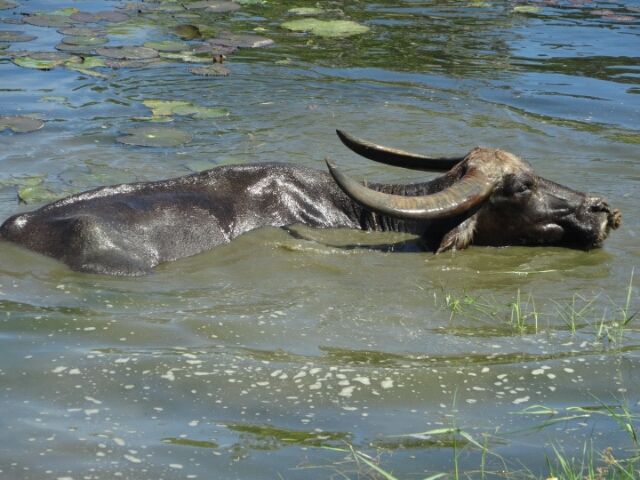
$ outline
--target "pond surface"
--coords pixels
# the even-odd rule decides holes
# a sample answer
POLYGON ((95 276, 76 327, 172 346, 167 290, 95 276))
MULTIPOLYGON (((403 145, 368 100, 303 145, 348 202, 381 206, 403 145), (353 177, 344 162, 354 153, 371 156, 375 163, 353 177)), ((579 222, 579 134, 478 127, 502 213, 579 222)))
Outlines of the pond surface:
MULTIPOLYGON (((405 237, 346 231, 315 231, 299 227, 305 241, 277 229, 258 230, 216 250, 159 267, 151 277, 119 278, 73 273, 60 263, 0 241, 0 478, 9 479, 357 478, 377 475, 361 455, 402 479, 424 478, 439 473, 514 477, 549 476, 546 457, 589 458, 606 471, 639 452, 631 433, 640 413, 640 320, 630 317, 638 310, 640 169, 640 9, 635 1, 552 0, 545 2, 477 1, 243 2, 240 9, 226 13, 184 8, 180 2, 18 0, 0 12, 0 30, 21 31, 35 40, 0 42, 0 115, 35 115, 45 126, 30 133, 0 133, 0 220, 70 193, 104 184, 166 178, 222 164, 283 161, 322 169, 327 155, 356 177, 382 181, 417 182, 417 173, 376 165, 346 151, 334 134, 336 127, 392 147, 453 156, 479 144, 502 147, 527 159, 541 175, 581 190, 601 194, 623 212, 623 224, 598 251, 585 252, 553 248, 477 248, 442 255, 345 250, 333 245, 387 243, 405 237), (276 43, 227 54, 228 75, 193 75, 189 69, 205 65, 171 58, 154 65, 91 66, 101 45, 88 45, 80 58, 48 70, 20 67, 16 51, 54 51, 62 37, 57 28, 20 23, 26 14, 56 10, 65 25, 101 27, 110 47, 179 39, 175 25, 193 25, 205 39, 225 31, 263 36, 276 43), (284 29, 282 23, 303 18, 293 7, 322 8, 313 18, 352 21, 369 28, 355 35, 334 38, 284 29), (176 128, 189 134, 177 146, 143 147, 117 142, 126 130, 147 126, 176 128), (214 110, 151 117, 148 100, 180 101, 214 110), (71 22, 68 6, 85 12, 126 11, 126 21, 71 22)), ((184 40, 196 49, 204 39, 184 40)))

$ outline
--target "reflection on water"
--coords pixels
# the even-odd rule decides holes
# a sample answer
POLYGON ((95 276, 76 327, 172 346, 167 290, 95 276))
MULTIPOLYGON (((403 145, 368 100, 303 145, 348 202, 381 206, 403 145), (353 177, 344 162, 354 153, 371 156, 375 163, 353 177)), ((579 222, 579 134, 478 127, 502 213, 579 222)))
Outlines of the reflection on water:
MULTIPOLYGON (((631 1, 431 2, 246 2, 232 14, 201 13, 167 1, 144 2, 143 14, 129 7, 130 21, 104 26, 112 46, 178 38, 172 30, 178 23, 262 35, 276 40, 272 48, 240 50, 228 56, 229 76, 195 77, 181 60, 148 68, 94 69, 105 77, 62 68, 45 71, 17 67, 8 56, 0 58, 0 115, 36 114, 46 121, 43 129, 27 134, 0 133, 0 219, 66 194, 103 184, 162 178, 228 163, 288 161, 322 169, 325 156, 336 157, 347 172, 380 181, 417 181, 416 173, 376 165, 345 151, 333 134, 336 127, 396 147, 436 154, 461 154, 477 144, 499 146, 525 157, 543 177, 606 196, 624 214, 624 222, 601 250, 586 252, 549 248, 478 248, 440 255, 351 247, 412 242, 407 236, 331 231, 263 229, 207 253, 159 267, 153 276, 135 279, 76 274, 54 261, 0 242, 0 477, 12 479, 212 478, 318 478, 369 473, 348 454, 348 445, 379 458, 381 465, 402 479, 453 471, 453 447, 458 448, 460 468, 474 476, 484 456, 474 441, 489 447, 485 471, 513 470, 547 475, 545 456, 556 447, 578 459, 586 442, 597 457, 608 446, 616 458, 625 457, 633 442, 602 406, 638 415, 638 330, 635 317, 623 327, 638 307, 638 288, 628 283, 640 256, 637 235, 639 119, 638 7, 631 1), (148 99, 179 100, 231 112, 218 119, 176 114, 169 124, 194 135, 191 143, 170 149, 119 145, 115 140, 127 128, 148 124, 148 99), (289 8, 321 7, 320 19, 350 19, 371 28, 367 33, 337 40, 290 32, 279 26, 294 17, 289 8), (439 433, 457 427, 466 436, 439 433)), ((52 50, 62 37, 52 28, 13 24, 23 14, 72 6, 95 12, 127 6, 117 1, 64 2, 28 1, 14 9, 0 10, 4 30, 20 30, 38 39, 9 45, 6 50, 52 50)))

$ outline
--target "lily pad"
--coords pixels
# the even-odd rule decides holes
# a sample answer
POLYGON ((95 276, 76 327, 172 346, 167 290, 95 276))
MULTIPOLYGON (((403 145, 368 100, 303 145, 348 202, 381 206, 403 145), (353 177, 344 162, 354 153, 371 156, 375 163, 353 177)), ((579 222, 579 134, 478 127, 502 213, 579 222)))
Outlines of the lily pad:
POLYGON ((80 57, 59 52, 28 52, 24 55, 18 55, 13 58, 12 62, 20 67, 44 70, 50 70, 66 63, 82 63, 82 59, 80 57))
POLYGON ((64 7, 66 8, 61 8, 53 11, 47 12, 36 12, 39 13, 48 13, 53 15, 57 15, 70 17, 73 14, 79 12, 79 9, 78 9, 74 7, 64 7))
POLYGON ((75 13, 70 16, 71 19, 77 22, 84 23, 95 23, 99 21, 96 16, 92 13, 88 12, 84 12, 80 11, 75 13))
POLYGON ((105 61, 105 65, 110 68, 116 69, 127 68, 146 68, 161 65, 163 64, 162 59, 158 57, 158 58, 147 59, 141 60, 130 60, 112 59, 108 59, 105 61))
MULTIPOLYGON (((85 190, 99 185, 123 183, 135 182, 141 179, 128 168, 115 168, 107 164, 87 160, 83 162, 79 162, 57 174, 58 178, 75 190, 85 190)), ((136 172, 140 172, 140 168, 136 168, 136 172)))
POLYGON ((27 204, 40 203, 48 202, 60 198, 60 193, 57 193, 51 190, 44 185, 44 178, 33 177, 25 178, 27 185, 18 185, 17 194, 19 202, 27 204))
POLYGON ((7 9, 12 9, 17 7, 18 5, 15 3, 11 1, 7 0, 0 0, 0 10, 7 9))
POLYGON ((117 23, 125 21, 129 19, 128 15, 124 13, 115 11, 103 11, 94 13, 88 12, 76 12, 69 17, 76 22, 87 23, 95 23, 102 22, 117 23))
POLYGON ((142 103, 152 110, 152 120, 161 117, 165 117, 174 115, 183 116, 190 116, 201 119, 212 118, 218 118, 230 114, 226 109, 222 108, 201 107, 186 101, 181 101, 171 100, 167 101, 163 100, 146 100, 142 103))
POLYGON ((102 21, 110 23, 120 23, 129 20, 130 16, 125 13, 116 11, 101 11, 96 14, 98 18, 102 21))
POLYGON ((91 56, 87 57, 84 57, 81 66, 85 68, 93 68, 104 67, 106 66, 104 61, 102 58, 95 56, 91 56))
POLYGON ((61 27, 68 26, 74 23, 69 17, 61 15, 49 14, 34 14, 32 15, 27 15, 23 17, 23 21, 28 24, 36 26, 45 27, 61 27))
POLYGON ((74 45, 62 43, 58 43, 60 44, 55 45, 56 50, 67 53, 74 54, 79 56, 90 55, 95 55, 95 47, 89 46, 74 45))
POLYGON ((186 51, 190 46, 186 43, 178 41, 166 40, 168 41, 152 41, 144 43, 144 47, 151 48, 160 52, 177 52, 186 51))
POLYGON ((206 76, 227 76, 230 74, 230 70, 221 64, 218 63, 210 65, 201 67, 196 67, 189 69, 190 73, 197 75, 206 76))
POLYGON ((40 101, 43 102, 56 103, 71 108, 75 108, 73 104, 70 102, 68 98, 64 96, 46 95, 41 97, 40 96, 40 101))
POLYGON ((325 12, 324 10, 314 7, 296 7, 288 10, 287 13, 294 15, 306 16, 313 15, 319 15, 325 12))
POLYGON ((600 18, 613 22, 628 23, 632 23, 637 21, 638 19, 636 17, 628 15, 622 15, 614 14, 612 15, 604 15, 600 18))
POLYGON ((35 36, 25 34, 21 31, 5 30, 0 30, 0 42, 28 42, 38 38, 35 36))
POLYGON ((71 26, 73 27, 66 27, 56 30, 61 34, 67 36, 95 37, 101 37, 105 35, 105 30, 98 28, 71 26))
POLYGON ((16 133, 26 133, 36 131, 40 129, 44 126, 44 122, 40 119, 24 116, 0 116, 0 131, 7 129, 9 129, 16 133))
POLYGON ((201 55, 196 54, 191 51, 186 51, 177 53, 169 52, 161 52, 160 57, 171 60, 179 60, 183 62, 190 63, 206 63, 211 61, 211 57, 200 54, 201 55))
POLYGON ((369 27, 357 23, 352 21, 344 20, 333 20, 327 21, 314 18, 308 18, 289 21, 282 24, 282 28, 298 32, 307 32, 318 36, 325 37, 342 38, 365 33, 369 31, 369 27))
POLYGON ((216 38, 208 40, 207 43, 214 46, 222 46, 244 48, 258 48, 272 45, 274 41, 268 38, 256 35, 248 34, 236 34, 228 32, 223 32, 216 38))
POLYGON ((72 70, 76 71, 85 75, 97 78, 107 78, 107 75, 97 72, 93 70, 94 68, 105 67, 106 65, 103 59, 99 57, 95 56, 84 56, 81 64, 69 63, 65 63, 65 67, 72 70))
POLYGON ((540 7, 531 5, 519 5, 513 7, 513 11, 514 13, 535 14, 539 13, 541 11, 540 7))
POLYGON ((0 188, 9 186, 14 187, 17 191, 18 199, 20 203, 41 203, 53 200, 61 197, 60 193, 54 192, 44 185, 46 175, 42 174, 14 177, 0 181, 0 188))
POLYGON ((202 39, 209 39, 215 37, 218 33, 218 29, 211 25, 212 24, 207 24, 199 23, 201 24, 196 24, 200 32, 202 39))
POLYGON ((126 131, 124 135, 117 138, 118 142, 129 145, 149 147, 171 147, 181 145, 189 142, 193 138, 190 134, 184 131, 173 128, 152 126, 145 126, 130 129, 126 131))
POLYGON ((211 56, 224 55, 229 55, 237 51, 239 48, 234 46, 218 45, 210 43, 204 43, 198 46, 194 49, 194 53, 199 53, 203 54, 205 53, 211 56))
POLYGON ((120 60, 144 60, 158 57, 158 51, 147 47, 135 46, 119 46, 117 47, 104 47, 96 49, 97 53, 108 58, 120 60))
POLYGON ((106 37, 96 36, 64 36, 61 41, 66 44, 72 45, 87 46, 94 46, 103 45, 109 41, 106 37))
POLYGON ((199 10, 201 9, 207 12, 222 13, 226 13, 236 11, 242 7, 238 3, 229 1, 213 0, 204 0, 202 1, 198 1, 186 4, 184 4, 185 8, 189 10, 199 10))
POLYGON ((154 4, 148 3, 139 3, 134 5, 140 10, 146 12, 151 12, 174 13, 183 12, 186 10, 182 5, 175 3, 154 4))
POLYGON ((190 40, 202 38, 202 35, 199 28, 197 26, 189 24, 183 24, 177 25, 174 29, 175 33, 182 38, 186 40, 190 40))

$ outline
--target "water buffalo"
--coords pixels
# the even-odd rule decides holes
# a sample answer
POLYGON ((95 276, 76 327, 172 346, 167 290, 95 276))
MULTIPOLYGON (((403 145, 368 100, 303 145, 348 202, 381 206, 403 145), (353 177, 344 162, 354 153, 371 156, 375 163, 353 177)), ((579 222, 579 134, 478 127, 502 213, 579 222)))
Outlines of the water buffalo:
POLYGON ((74 270, 115 275, 139 275, 148 273, 158 264, 203 252, 262 226, 285 226, 298 223, 316 227, 410 232, 419 236, 425 248, 438 252, 465 248, 471 244, 494 246, 519 245, 553 245, 587 249, 600 246, 610 230, 619 226, 621 217, 619 210, 611 210, 603 199, 583 194, 537 176, 528 165, 516 156, 500 149, 476 148, 464 157, 448 158, 429 158, 360 140, 338 131, 342 142, 356 152, 374 161, 417 170, 447 172, 432 181, 413 184, 361 184, 345 175, 328 161, 329 173, 287 164, 277 163, 225 166, 173 179, 102 187, 67 197, 30 212, 11 216, 0 228, 0 238, 63 261, 74 270))

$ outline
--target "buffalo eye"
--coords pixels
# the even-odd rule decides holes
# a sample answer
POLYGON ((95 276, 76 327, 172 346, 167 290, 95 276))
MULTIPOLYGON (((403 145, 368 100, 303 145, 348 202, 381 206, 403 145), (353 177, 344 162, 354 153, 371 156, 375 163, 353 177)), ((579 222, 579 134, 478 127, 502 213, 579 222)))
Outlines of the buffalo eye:
POLYGON ((530 176, 526 175, 518 175, 510 174, 505 177, 505 179, 503 191, 506 196, 510 196, 515 195, 524 194, 530 191, 535 185, 535 180, 530 176))

